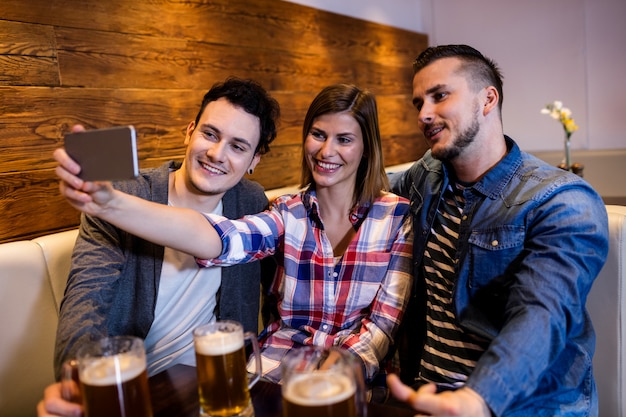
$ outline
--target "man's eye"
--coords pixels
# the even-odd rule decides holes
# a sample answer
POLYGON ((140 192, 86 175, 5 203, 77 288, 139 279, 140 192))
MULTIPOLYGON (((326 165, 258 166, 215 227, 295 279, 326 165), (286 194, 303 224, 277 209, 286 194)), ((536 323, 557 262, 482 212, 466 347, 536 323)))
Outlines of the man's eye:
POLYGON ((204 131, 203 134, 206 138, 212 140, 217 138, 217 137, 214 132, 208 131, 204 131))
POLYGON ((444 92, 440 92, 435 94, 434 93, 434 98, 436 101, 440 101, 446 97, 447 95, 448 94, 444 92))

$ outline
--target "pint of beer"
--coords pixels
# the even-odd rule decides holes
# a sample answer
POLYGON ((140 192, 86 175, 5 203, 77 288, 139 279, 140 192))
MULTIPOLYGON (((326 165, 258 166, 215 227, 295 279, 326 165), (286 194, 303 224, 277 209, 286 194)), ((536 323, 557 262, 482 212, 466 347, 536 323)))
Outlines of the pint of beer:
POLYGON ((250 416, 254 415, 250 397, 249 390, 260 378, 260 355, 256 335, 250 332, 244 333, 241 324, 233 321, 217 321, 200 327, 194 330, 194 341, 196 356, 200 409, 200 415, 213 417, 250 416), (251 341, 256 358, 257 366, 257 371, 253 378, 249 380, 246 368, 246 357, 244 339, 251 341))
POLYGON ((364 392, 364 382, 360 368, 350 353, 337 348, 305 347, 293 351, 286 357, 282 364, 283 382, 282 380, 283 417, 362 417, 365 411, 364 392))
POLYGON ((145 352, 143 342, 140 338, 122 336, 118 337, 108 337, 81 347, 77 354, 78 375, 80 381, 83 403, 86 417, 152 417, 152 410, 147 377, 145 352))

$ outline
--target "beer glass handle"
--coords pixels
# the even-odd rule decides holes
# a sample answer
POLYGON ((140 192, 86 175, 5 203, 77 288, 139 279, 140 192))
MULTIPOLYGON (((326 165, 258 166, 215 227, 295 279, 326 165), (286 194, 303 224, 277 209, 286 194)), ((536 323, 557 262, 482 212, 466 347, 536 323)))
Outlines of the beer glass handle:
POLYGON ((82 398, 79 386, 78 367, 78 362, 75 360, 67 360, 62 364, 61 377, 61 395, 64 400, 75 403, 82 403, 82 398))
POLYGON ((256 367, 255 368, 255 372, 253 376, 249 381, 248 385, 248 389, 251 389, 259 380, 261 376, 262 371, 260 350, 256 334, 252 332, 247 332, 243 335, 245 339, 249 339, 252 345, 253 349, 253 354, 255 358, 256 367))

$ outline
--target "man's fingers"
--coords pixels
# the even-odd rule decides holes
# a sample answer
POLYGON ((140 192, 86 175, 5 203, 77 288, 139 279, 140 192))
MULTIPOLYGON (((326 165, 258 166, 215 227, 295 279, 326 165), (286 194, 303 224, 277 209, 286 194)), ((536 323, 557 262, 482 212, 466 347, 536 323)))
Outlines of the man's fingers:
POLYGON ((401 382, 399 378, 394 374, 390 374, 387 378, 387 383, 390 390, 394 397, 401 401, 405 402, 409 401, 410 396, 415 392, 409 387, 401 382))

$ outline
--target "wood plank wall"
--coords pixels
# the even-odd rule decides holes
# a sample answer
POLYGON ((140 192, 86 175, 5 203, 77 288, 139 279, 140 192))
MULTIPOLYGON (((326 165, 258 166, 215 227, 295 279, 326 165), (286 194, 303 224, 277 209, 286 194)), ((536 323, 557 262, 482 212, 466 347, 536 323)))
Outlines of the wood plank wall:
POLYGON ((63 136, 75 122, 92 129, 132 123, 137 128, 140 168, 152 167, 170 159, 179 159, 184 153, 182 130, 195 116, 202 97, 212 84, 231 75, 254 78, 263 84, 281 104, 282 118, 279 134, 270 153, 264 156, 252 177, 268 189, 299 182, 301 126, 308 104, 321 88, 331 83, 348 82, 370 89, 377 95, 386 166, 413 160, 424 154, 426 144, 416 126, 416 115, 410 104, 411 62, 427 45, 426 35, 351 18, 279 0, 0 0, 0 242, 31 238, 77 226, 79 215, 59 196, 51 151, 63 144, 63 136))

